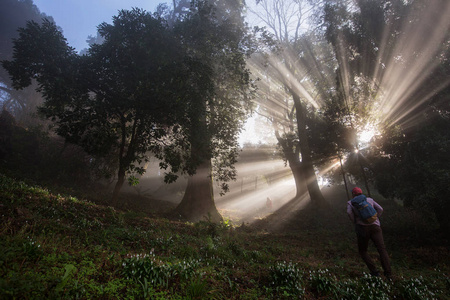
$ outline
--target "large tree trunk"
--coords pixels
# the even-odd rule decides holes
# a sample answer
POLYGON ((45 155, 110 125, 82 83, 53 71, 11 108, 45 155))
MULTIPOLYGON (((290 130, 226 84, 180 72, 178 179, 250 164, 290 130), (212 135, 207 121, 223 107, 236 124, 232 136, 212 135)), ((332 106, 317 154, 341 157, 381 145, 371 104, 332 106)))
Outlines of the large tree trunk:
POLYGON ((282 138, 277 130, 275 130, 275 134, 279 144, 282 148, 294 178, 296 189, 296 194, 295 198, 298 199, 307 192, 306 182, 301 162, 300 161, 299 154, 298 150, 293 151, 293 147, 292 143, 286 139, 282 138))
MULTIPOLYGON (((113 192, 112 199, 111 201, 113 206, 117 206, 119 203, 119 194, 122 187, 125 181, 126 169, 125 165, 126 165, 125 161, 129 161, 130 160, 125 157, 124 157, 126 141, 126 131, 125 124, 126 122, 124 117, 122 117, 121 128, 122 126, 122 133, 121 142, 119 150, 119 160, 118 179, 113 192)), ((132 147, 131 146, 131 141, 128 150, 127 155, 127 157, 130 152, 132 147)), ((135 126, 134 125, 133 132, 135 128, 135 126)))
POLYGON ((308 192, 305 175, 303 170, 302 165, 300 162, 296 162, 292 164, 290 162, 290 167, 294 177, 296 188, 296 199, 300 199, 304 194, 308 192))
POLYGON ((300 142, 300 150, 304 174, 306 181, 307 188, 311 199, 311 203, 319 208, 324 207, 327 205, 319 186, 315 172, 314 167, 312 160, 306 128, 306 108, 301 102, 299 95, 295 92, 291 91, 296 109, 296 116, 297 120, 298 134, 300 142))
POLYGON ((192 136, 190 141, 191 145, 191 154, 192 161, 199 163, 196 169, 196 173, 192 175, 188 178, 188 183, 182 200, 175 211, 184 218, 193 222, 204 221, 208 220, 217 223, 223 220, 215 205, 214 199, 212 173, 210 142, 210 138, 208 133, 208 129, 206 113, 206 102, 204 102, 203 110, 195 112, 199 115, 194 119, 195 124, 191 125, 198 132, 192 136))
POLYGON ((209 159, 208 161, 202 163, 197 169, 196 173, 188 178, 188 182, 184 196, 181 202, 176 209, 176 212, 189 221, 195 222, 203 220, 204 221, 208 220, 217 223, 223 220, 217 209, 214 202, 213 185, 211 174, 211 163, 209 159))

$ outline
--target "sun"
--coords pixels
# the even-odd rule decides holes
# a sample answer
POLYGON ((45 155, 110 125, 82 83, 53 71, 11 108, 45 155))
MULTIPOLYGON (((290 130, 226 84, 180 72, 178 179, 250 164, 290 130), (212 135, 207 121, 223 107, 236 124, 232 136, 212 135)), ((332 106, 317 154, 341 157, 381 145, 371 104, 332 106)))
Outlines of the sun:
POLYGON ((369 143, 373 137, 379 133, 378 130, 375 125, 366 125, 363 130, 358 133, 358 141, 363 144, 369 143))

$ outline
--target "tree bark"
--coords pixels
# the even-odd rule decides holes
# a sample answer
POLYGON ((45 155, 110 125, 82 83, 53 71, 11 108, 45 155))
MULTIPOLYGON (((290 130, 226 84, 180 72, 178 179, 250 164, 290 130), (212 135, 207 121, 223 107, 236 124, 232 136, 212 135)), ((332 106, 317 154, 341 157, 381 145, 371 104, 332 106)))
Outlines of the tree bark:
POLYGON ((303 169, 301 162, 297 162, 292 165, 290 164, 291 169, 293 174, 296 186, 296 199, 300 199, 304 194, 308 192, 305 175, 303 169))
POLYGON ((347 198, 349 200, 351 199, 350 196, 347 182, 346 175, 345 171, 343 167, 342 158, 340 154, 339 153, 340 165, 342 174, 344 182, 347 198))
POLYGON ((118 197, 122 186, 125 181, 125 169, 121 167, 120 166, 118 173, 118 179, 117 181, 113 192, 112 199, 111 201, 113 206, 117 206, 119 203, 119 197, 118 197))
POLYGON ((300 161, 298 150, 292 152, 292 148, 289 142, 281 137, 277 131, 274 131, 279 144, 281 146, 294 178, 296 189, 296 194, 295 198, 298 199, 309 190, 307 190, 306 182, 301 162, 300 161))
MULTIPOLYGON (((127 163, 129 162, 129 156, 132 151, 131 141, 125 156, 126 140, 126 128, 125 124, 126 122, 124 116, 121 116, 121 142, 119 150, 119 159, 118 180, 114 189, 111 202, 113 206, 117 206, 119 203, 119 194, 125 180, 126 170, 127 163)), ((134 123, 133 130, 133 134, 134 132, 136 123, 134 123)))
POLYGON ((212 178, 211 173, 211 161, 207 160, 198 167, 196 173, 188 178, 188 182, 185 193, 181 202, 176 209, 176 212, 186 219, 193 222, 202 221, 210 221, 216 223, 222 221, 222 217, 219 213, 215 205, 214 199, 212 178))

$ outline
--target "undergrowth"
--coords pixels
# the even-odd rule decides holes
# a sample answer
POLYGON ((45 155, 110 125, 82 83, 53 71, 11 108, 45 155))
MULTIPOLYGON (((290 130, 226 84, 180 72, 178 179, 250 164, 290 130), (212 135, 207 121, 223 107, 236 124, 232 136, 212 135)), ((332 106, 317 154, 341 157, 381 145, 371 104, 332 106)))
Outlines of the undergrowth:
MULTIPOLYGON (((130 211, 117 210, 111 207, 97 205, 87 200, 54 193, 42 187, 31 185, 0 175, 1 222, 0 243, 0 299, 298 299, 444 299, 449 293, 448 261, 430 259, 423 246, 399 248, 392 244, 393 269, 397 274, 392 281, 364 274, 365 268, 357 254, 352 233, 336 225, 331 229, 306 229, 291 234, 271 233, 253 228, 246 223, 235 227, 228 220, 220 224, 214 224, 206 221, 193 224, 148 216, 130 211)), ((440 257, 448 258, 446 250, 440 257)), ((437 249, 444 249, 436 244, 437 249)))

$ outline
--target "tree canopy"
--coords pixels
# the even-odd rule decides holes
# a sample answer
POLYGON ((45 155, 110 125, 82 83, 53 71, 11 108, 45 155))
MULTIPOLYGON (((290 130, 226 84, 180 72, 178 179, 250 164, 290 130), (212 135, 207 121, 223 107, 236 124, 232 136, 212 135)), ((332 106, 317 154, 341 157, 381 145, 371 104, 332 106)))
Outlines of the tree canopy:
POLYGON ((225 182, 235 177, 234 165, 238 151, 237 135, 243 124, 246 113, 251 106, 251 83, 245 60, 247 52, 251 50, 250 40, 237 7, 228 6, 234 1, 212 3, 200 1, 192 3, 191 12, 170 26, 158 13, 154 15, 138 9, 120 11, 111 24, 103 23, 97 28, 104 42, 100 44, 91 44, 85 55, 77 55, 53 22, 45 20, 40 24, 32 21, 19 30, 19 38, 15 40, 13 61, 3 61, 17 89, 30 85, 33 79, 37 81, 39 90, 46 99, 40 111, 57 125, 56 132, 69 142, 80 145, 98 160, 110 159, 115 162, 118 178, 112 201, 117 202, 119 191, 127 176, 134 183, 136 173, 142 174, 145 170, 138 164, 147 160, 149 151, 161 160, 160 167, 167 170, 165 180, 169 182, 175 181, 179 173, 194 174, 198 166, 213 159, 217 181, 225 182))
POLYGON ((99 26, 99 32, 105 39, 104 44, 93 44, 86 55, 79 57, 69 45, 54 23, 45 19, 41 26, 35 22, 29 22, 25 28, 20 29, 20 36, 15 42, 14 60, 4 62, 4 67, 10 72, 16 88, 21 88, 30 84, 32 79, 36 80, 45 99, 41 112, 57 124, 56 132, 69 142, 79 144, 89 153, 99 158, 115 153, 118 166, 118 181, 114 196, 115 200, 127 172, 142 171, 134 164, 146 159, 146 152, 153 149, 156 143, 165 143, 163 138, 178 131, 174 124, 183 122, 178 112, 184 112, 183 107, 191 97, 186 67, 184 63, 185 58, 180 51, 179 43, 173 38, 164 21, 138 9, 130 11, 121 11, 118 16, 114 17, 112 25, 104 23, 99 26))

